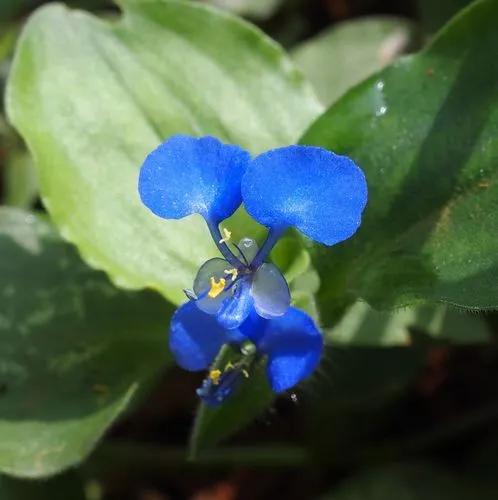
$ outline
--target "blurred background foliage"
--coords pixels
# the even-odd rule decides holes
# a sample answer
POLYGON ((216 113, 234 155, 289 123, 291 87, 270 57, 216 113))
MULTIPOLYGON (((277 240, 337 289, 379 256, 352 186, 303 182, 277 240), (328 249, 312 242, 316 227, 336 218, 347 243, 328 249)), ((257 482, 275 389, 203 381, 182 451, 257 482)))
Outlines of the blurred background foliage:
MULTIPOLYGON (((498 386, 497 314, 467 313, 443 305, 402 308, 390 313, 376 311, 363 302, 348 302, 344 316, 328 324, 329 311, 319 311, 314 296, 320 284, 306 247, 295 249, 295 239, 275 250, 273 259, 280 264, 291 284, 295 302, 316 316, 327 316, 325 335, 329 343, 319 373, 294 392, 276 400, 263 388, 255 400, 254 389, 243 391, 217 412, 200 410, 190 436, 196 408, 195 390, 203 377, 176 369, 167 355, 165 337, 171 305, 152 292, 127 292, 116 289, 101 272, 90 270, 50 224, 44 211, 32 157, 1 111, 0 121, 0 287, 1 291, 0 467, 5 474, 0 479, 0 499, 151 500, 181 499, 212 500, 284 498, 291 499, 369 500, 498 499, 498 386), (84 459, 107 429, 106 437, 82 464, 84 459), (32 304, 45 306, 32 314, 32 304)), ((375 0, 209 0, 211 4, 247 18, 284 46, 310 81, 321 103, 327 107, 338 100, 347 90, 400 57, 423 48, 438 29, 469 2, 464 0, 415 1, 375 0)), ((44 2, 37 0, 3 0, 0 4, 0 81, 3 93, 17 36, 30 13, 44 2)), ((113 3, 101 0, 74 0, 65 3, 111 19, 119 14, 113 3)))

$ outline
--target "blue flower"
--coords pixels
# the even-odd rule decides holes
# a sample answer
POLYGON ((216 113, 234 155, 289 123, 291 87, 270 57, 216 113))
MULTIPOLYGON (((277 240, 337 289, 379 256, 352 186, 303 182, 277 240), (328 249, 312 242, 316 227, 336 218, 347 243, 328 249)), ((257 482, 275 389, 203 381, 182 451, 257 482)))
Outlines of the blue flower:
POLYGON ((259 357, 268 356, 267 373, 272 388, 277 392, 285 391, 310 374, 318 364, 323 343, 321 335, 311 318, 304 313, 290 306, 290 292, 285 279, 277 267, 265 261, 276 242, 288 228, 294 227, 310 238, 326 245, 336 244, 352 236, 358 228, 367 199, 367 188, 363 171, 350 159, 317 147, 295 145, 271 150, 253 159, 239 146, 222 144, 217 138, 176 135, 164 142, 147 157, 140 171, 139 194, 144 204, 156 215, 169 219, 179 219, 192 214, 200 214, 205 220, 215 243, 223 257, 212 258, 201 266, 195 278, 192 290, 185 291, 190 300, 176 311, 171 324, 170 347, 179 364, 187 370, 203 370, 209 367, 223 344, 243 345, 241 360, 222 371, 212 370, 198 392, 207 404, 219 404, 231 394, 259 357), (268 235, 260 249, 252 238, 243 238, 238 244, 230 241, 230 232, 225 228, 220 233, 220 223, 234 213, 241 203, 254 219, 268 228, 268 235))

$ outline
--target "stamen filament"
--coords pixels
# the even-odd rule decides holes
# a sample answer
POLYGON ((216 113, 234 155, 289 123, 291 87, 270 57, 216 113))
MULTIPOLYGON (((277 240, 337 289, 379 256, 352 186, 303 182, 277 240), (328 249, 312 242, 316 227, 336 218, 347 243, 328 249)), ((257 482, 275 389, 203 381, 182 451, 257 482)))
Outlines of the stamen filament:
POLYGON ((238 274, 238 270, 236 268, 232 268, 234 269, 224 270, 225 274, 230 276, 232 281, 235 281, 237 278, 238 274))
POLYGON ((222 242, 223 238, 222 237, 219 229, 217 223, 206 219, 212 238, 220 252, 227 261, 235 267, 241 266, 242 264, 238 258, 234 255, 225 242, 222 242))
POLYGON ((233 243, 232 243, 235 248, 236 248, 243 260, 246 267, 249 267, 250 264, 247 259, 245 255, 237 244, 233 243))
POLYGON ((224 237, 219 240, 219 242, 220 244, 229 242, 230 241, 232 232, 230 231, 226 228, 222 228, 222 231, 224 235, 224 237))

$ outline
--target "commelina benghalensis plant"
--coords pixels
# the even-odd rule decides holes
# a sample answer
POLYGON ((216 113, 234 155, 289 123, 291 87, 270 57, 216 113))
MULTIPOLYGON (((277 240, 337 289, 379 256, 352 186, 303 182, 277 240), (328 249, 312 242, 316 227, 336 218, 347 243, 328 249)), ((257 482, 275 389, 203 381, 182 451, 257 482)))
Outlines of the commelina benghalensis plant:
POLYGON ((183 135, 174 135, 147 156, 140 172, 138 190, 143 203, 157 216, 167 219, 178 219, 199 213, 205 220, 215 243, 223 257, 212 258, 201 266, 194 281, 193 290, 186 290, 188 301, 177 309, 172 319, 169 338, 170 348, 180 366, 189 371, 207 370, 224 344, 239 346, 240 359, 221 370, 212 368, 197 392, 206 404, 216 407, 232 394, 244 376, 248 376, 255 360, 267 356, 267 376, 272 389, 277 393, 287 390, 311 374, 318 365, 323 348, 323 338, 313 319, 304 312, 292 306, 288 284, 279 269, 266 261, 272 248, 287 229, 293 226, 314 241, 330 246, 351 237, 358 229, 367 199, 367 186, 363 172, 351 159, 317 147, 294 145, 271 150, 253 158, 242 147, 224 144, 214 137, 195 138, 183 135), (255 220, 268 228, 267 238, 260 249, 254 240, 247 237, 236 243, 230 243, 230 233, 225 227, 221 235, 220 223, 234 213, 241 203, 255 220))

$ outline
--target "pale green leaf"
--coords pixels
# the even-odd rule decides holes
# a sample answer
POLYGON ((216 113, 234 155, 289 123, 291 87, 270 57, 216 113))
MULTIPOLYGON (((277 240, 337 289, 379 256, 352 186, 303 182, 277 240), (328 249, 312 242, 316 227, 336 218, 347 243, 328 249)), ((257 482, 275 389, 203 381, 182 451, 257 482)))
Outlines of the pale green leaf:
POLYGON ((7 108, 10 119, 27 142, 38 169, 42 200, 65 238, 77 245, 84 259, 94 267, 105 270, 118 285, 131 288, 152 287, 177 303, 183 299, 182 288, 190 287, 197 267, 216 252, 204 224, 196 216, 180 221, 164 221, 152 215, 140 202, 137 191, 138 170, 147 153, 172 134, 215 135, 225 141, 242 145, 254 153, 294 142, 320 109, 311 89, 280 48, 254 27, 226 13, 193 3, 170 0, 122 0, 124 16, 116 22, 105 22, 81 11, 72 11, 58 4, 42 7, 28 21, 17 48, 7 92, 7 108))

